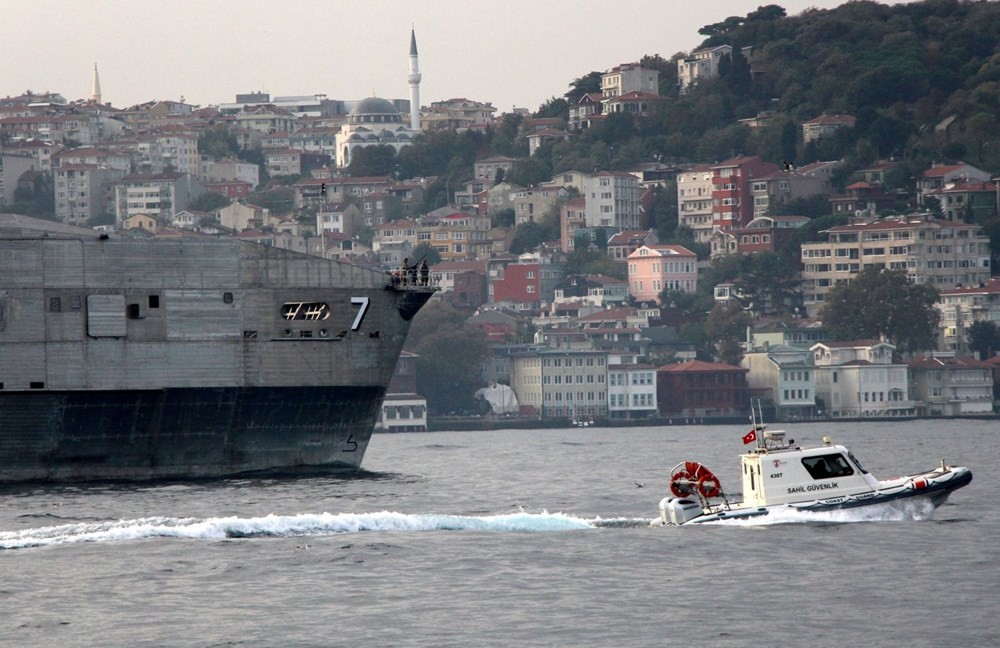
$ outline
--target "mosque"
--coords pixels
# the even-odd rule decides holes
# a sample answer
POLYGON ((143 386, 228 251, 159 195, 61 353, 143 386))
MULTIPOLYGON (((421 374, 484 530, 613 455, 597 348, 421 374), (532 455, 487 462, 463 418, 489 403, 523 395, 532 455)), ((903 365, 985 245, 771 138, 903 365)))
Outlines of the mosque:
POLYGON ((374 96, 363 100, 353 109, 335 139, 336 147, 336 166, 345 167, 350 165, 354 152, 361 148, 380 145, 391 146, 397 154, 402 148, 411 144, 414 138, 420 131, 420 118, 419 85, 421 78, 419 70, 415 33, 411 28, 411 40, 409 58, 410 116, 409 125, 404 122, 403 117, 393 104, 388 100, 374 96))

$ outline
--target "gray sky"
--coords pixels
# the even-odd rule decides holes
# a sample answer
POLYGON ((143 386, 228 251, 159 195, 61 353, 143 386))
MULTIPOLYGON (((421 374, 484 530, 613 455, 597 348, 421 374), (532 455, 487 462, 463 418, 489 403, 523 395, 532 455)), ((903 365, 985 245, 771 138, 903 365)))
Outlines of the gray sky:
POLYGON ((775 2, 793 16, 810 7, 832 8, 845 0, 621 0, 612 3, 593 0, 409 0, 169 0, 0 0, 0 97, 18 95, 27 90, 59 92, 69 100, 89 98, 94 64, 98 65, 104 101, 121 108, 148 100, 181 99, 200 105, 233 102, 236 93, 264 90, 273 96, 327 94, 330 98, 352 100, 374 95, 389 98, 408 98, 408 50, 411 24, 416 30, 421 74, 420 103, 460 97, 492 103, 501 113, 515 106, 533 110, 553 96, 562 96, 574 79, 655 53, 667 58, 680 51, 691 52, 703 39, 698 28, 775 2))

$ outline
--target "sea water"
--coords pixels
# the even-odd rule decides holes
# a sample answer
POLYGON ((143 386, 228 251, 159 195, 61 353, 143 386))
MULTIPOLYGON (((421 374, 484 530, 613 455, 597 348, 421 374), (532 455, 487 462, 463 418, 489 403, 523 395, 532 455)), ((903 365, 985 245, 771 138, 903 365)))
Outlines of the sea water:
POLYGON ((793 511, 751 520, 680 528, 651 526, 673 465, 687 459, 707 464, 730 493, 738 492, 743 425, 376 434, 358 476, 175 483, 11 486, 0 489, 0 646, 885 646, 1000 646, 1000 507, 996 505, 1000 476, 1000 425, 994 421, 921 420, 904 422, 795 424, 784 427, 799 444, 819 443, 824 435, 848 446, 876 477, 886 478, 949 464, 970 466, 975 479, 936 511, 920 504, 811 515, 793 511))

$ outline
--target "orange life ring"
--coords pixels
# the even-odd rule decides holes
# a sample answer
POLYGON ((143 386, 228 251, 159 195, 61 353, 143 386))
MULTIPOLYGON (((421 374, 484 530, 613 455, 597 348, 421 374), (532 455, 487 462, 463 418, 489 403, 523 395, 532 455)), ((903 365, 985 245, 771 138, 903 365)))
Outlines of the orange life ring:
POLYGON ((712 498, 718 496, 721 491, 720 485, 718 480, 711 472, 706 469, 704 474, 698 479, 697 484, 698 491, 706 498, 712 498))
POLYGON ((687 471, 682 469, 672 475, 669 488, 672 494, 678 498, 690 495, 690 485, 680 483, 681 480, 690 481, 691 477, 687 471))

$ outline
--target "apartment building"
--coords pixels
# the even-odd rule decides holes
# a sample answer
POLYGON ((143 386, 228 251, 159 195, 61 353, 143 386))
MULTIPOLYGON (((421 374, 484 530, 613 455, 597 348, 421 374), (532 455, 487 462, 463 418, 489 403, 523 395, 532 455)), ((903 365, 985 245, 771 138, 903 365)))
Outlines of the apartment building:
POLYGON ((817 407, 822 409, 831 417, 874 417, 913 416, 917 410, 909 394, 907 365, 893 363, 894 344, 873 340, 864 341, 822 342, 810 347, 815 365, 817 407))
POLYGON ((62 222, 74 225, 85 225, 87 220, 96 216, 114 211, 112 185, 125 176, 125 172, 119 169, 90 164, 62 164, 53 171, 55 202, 55 216, 62 222))
POLYGON ((983 361, 946 352, 915 358, 908 363, 909 379, 913 397, 918 403, 918 415, 943 416, 980 416, 993 414, 993 384, 992 366, 983 361))
POLYGON ((712 165, 704 164, 689 167, 677 174, 678 210, 678 224, 693 231, 696 242, 707 243, 713 230, 713 198, 712 165))
POLYGON ((779 170, 777 165, 763 161, 759 156, 731 158, 712 166, 712 228, 725 230, 735 228, 744 227, 756 217, 754 201, 754 187, 763 185, 766 193, 765 179, 776 175, 779 170))
POLYGON ((821 139, 831 137, 839 130, 845 128, 854 128, 856 121, 855 116, 834 114, 822 114, 817 117, 802 123, 802 132, 804 145, 821 139))
POLYGON ((816 407, 814 366, 812 353, 807 349, 783 345, 765 346, 746 353, 741 360, 740 365, 748 370, 747 379, 748 387, 755 398, 759 398, 773 404, 777 421, 787 421, 814 417, 816 407))
POLYGON ((137 214, 143 214, 171 219, 176 212, 186 209, 191 201, 203 193, 205 189, 193 175, 180 173, 164 173, 162 174, 132 174, 124 177, 114 183, 114 201, 116 222, 119 227, 128 218, 137 214))
POLYGON ((958 287, 941 291, 939 300, 935 305, 941 315, 939 326, 939 350, 965 354, 969 353, 969 327, 978 322, 992 322, 1000 327, 1000 279, 993 278, 975 285, 958 287))
MULTIPOLYGON (((677 61, 678 71, 678 85, 680 94, 686 94, 692 86, 696 85, 700 80, 718 77, 719 65, 724 57, 730 57, 732 53, 732 47, 728 45, 720 45, 713 47, 698 50, 677 61)), ((749 48, 745 48, 746 54, 749 54, 749 48)))
POLYGON ((600 172, 585 176, 583 194, 586 199, 585 215, 587 227, 609 227, 621 230, 634 230, 643 228, 639 184, 638 179, 632 174, 621 172, 600 172))
POLYGON ((417 243, 427 243, 438 251, 443 261, 487 258, 491 252, 492 242, 489 234, 490 228, 490 217, 454 212, 448 215, 435 219, 423 219, 417 229, 417 243))
POLYGON ((914 283, 932 285, 941 290, 984 283, 990 279, 990 261, 989 240, 976 225, 947 221, 917 214, 908 216, 861 220, 824 231, 827 241, 803 244, 801 248, 802 264, 802 289, 805 306, 810 317, 817 315, 824 302, 825 294, 836 284, 849 281, 862 270, 869 267, 904 270, 914 283))
POLYGON ((629 63, 617 66, 603 73, 601 77, 601 86, 602 98, 607 99, 618 97, 633 92, 639 92, 654 95, 659 95, 659 72, 653 69, 645 68, 638 63, 629 63))
POLYGON ((644 245, 628 256, 628 274, 629 294, 639 302, 658 302, 660 293, 666 289, 694 293, 697 288, 697 255, 683 246, 675 245, 644 245))
POLYGON ((588 350, 547 349, 512 354, 510 358, 511 384, 523 408, 545 417, 563 417, 579 420, 608 415, 607 352, 588 350))
POLYGON ((655 416, 658 410, 657 393, 656 367, 645 364, 616 364, 608 366, 608 416, 613 419, 634 419, 649 418, 655 416))

